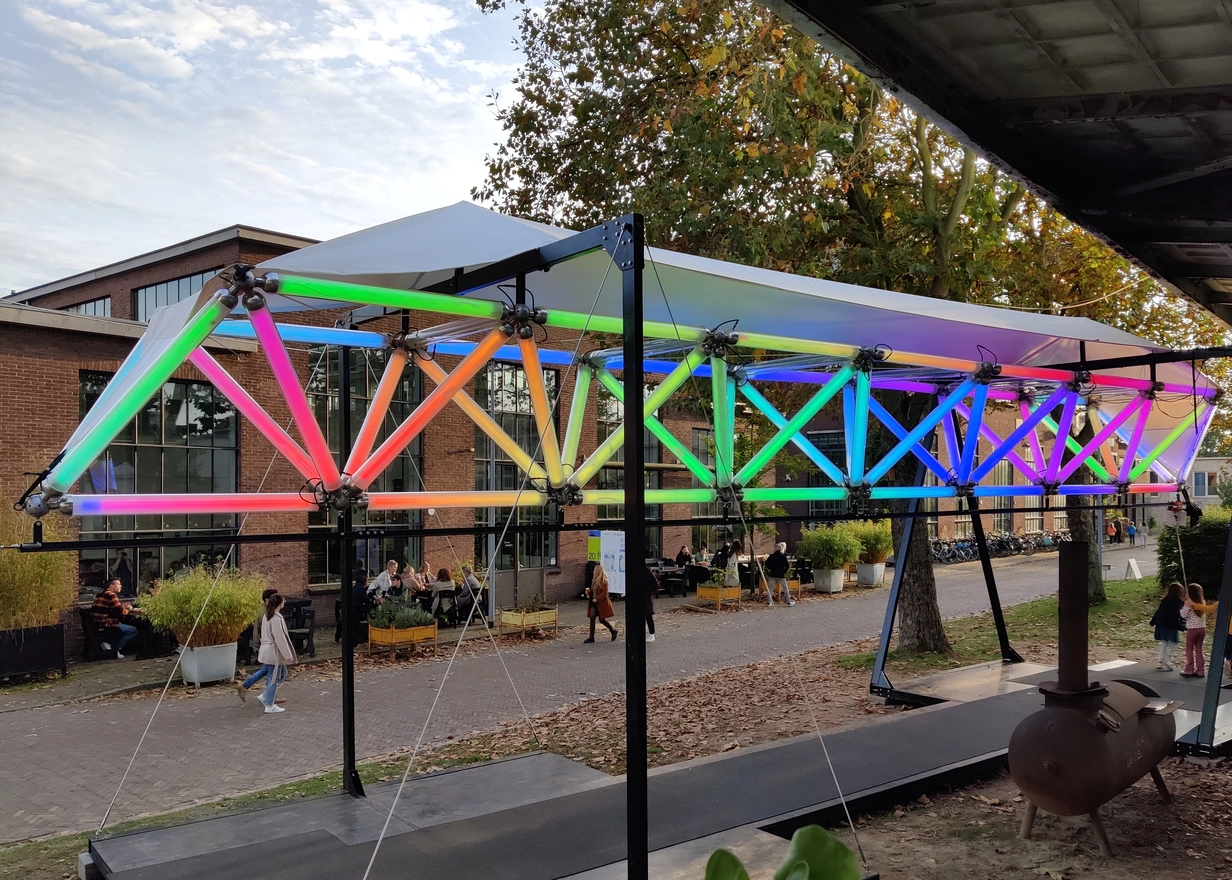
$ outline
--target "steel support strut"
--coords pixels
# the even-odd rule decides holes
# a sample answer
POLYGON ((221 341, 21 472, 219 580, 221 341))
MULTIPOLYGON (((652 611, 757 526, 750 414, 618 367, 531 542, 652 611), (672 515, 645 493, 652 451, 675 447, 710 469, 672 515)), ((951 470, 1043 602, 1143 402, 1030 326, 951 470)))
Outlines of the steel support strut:
POLYGON ((620 239, 612 258, 622 274, 623 322, 623 376, 625 388, 624 424, 633 428, 625 434, 625 499, 626 617, 627 859, 628 880, 649 880, 647 713, 645 631, 646 590, 645 565, 645 485, 643 476, 645 460, 643 360, 644 356, 643 309, 644 220, 641 214, 630 214, 619 221, 620 239))
POLYGON ((987 544, 978 499, 973 495, 966 499, 971 512, 971 519, 991 608, 998 637, 1002 659, 1006 662, 1021 663, 1023 659, 1010 644, 987 544))
MULTIPOLYGON (((355 797, 364 797, 365 793, 357 770, 355 711, 354 624, 355 613, 352 587, 355 543, 352 531, 352 507, 348 505, 338 514, 338 536, 341 610, 342 648, 341 666, 343 730, 343 785, 345 791, 355 797)), ((350 395, 350 347, 339 347, 340 432, 341 460, 347 461, 351 452, 350 395)))

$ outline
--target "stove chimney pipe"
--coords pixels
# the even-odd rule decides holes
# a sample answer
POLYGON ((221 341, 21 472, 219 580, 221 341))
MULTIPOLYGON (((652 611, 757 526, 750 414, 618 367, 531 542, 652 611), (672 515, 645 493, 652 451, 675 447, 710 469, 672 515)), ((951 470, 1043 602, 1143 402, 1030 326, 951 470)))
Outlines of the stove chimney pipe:
POLYGON ((1062 542, 1059 547, 1058 578, 1058 690, 1062 692, 1080 693, 1089 690, 1088 665, 1089 569, 1088 562, 1088 544, 1084 542, 1062 542))

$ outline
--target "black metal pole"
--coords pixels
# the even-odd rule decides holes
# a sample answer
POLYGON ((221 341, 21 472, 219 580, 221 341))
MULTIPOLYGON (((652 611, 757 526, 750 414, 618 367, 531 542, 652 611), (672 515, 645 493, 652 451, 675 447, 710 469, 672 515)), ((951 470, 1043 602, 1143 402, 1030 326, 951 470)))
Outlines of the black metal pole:
POLYGON ((971 519, 995 625, 997 631, 1003 662, 1023 662, 1023 659, 1010 644, 987 544, 978 499, 973 495, 966 499, 972 515, 971 519))
POLYGON ((1223 660, 1228 639, 1229 624, 1232 620, 1232 528, 1229 529, 1225 550, 1225 558, 1219 596, 1219 602, 1212 641, 1210 663, 1206 673, 1205 690, 1201 718, 1198 731, 1198 744, 1200 748, 1210 749, 1214 744, 1216 718, 1222 681, 1223 660))
POLYGON ((622 273, 623 316, 623 363, 625 445, 624 492, 626 583, 626 637, 627 837, 628 880, 649 880, 647 709, 645 635, 646 589, 645 576, 644 389, 643 286, 644 236, 643 216, 634 213, 618 221, 621 239, 613 257, 622 273))
MULTIPOLYGON (((345 791, 356 797, 364 797, 365 793, 356 768, 354 638, 355 633, 352 588, 355 547, 352 526, 352 508, 348 506, 338 514, 338 540, 341 611, 342 645, 341 670, 342 678, 343 742, 343 783, 345 791)), ((350 348, 344 346, 339 348, 339 430, 341 461, 345 462, 350 455, 351 441, 350 348)))

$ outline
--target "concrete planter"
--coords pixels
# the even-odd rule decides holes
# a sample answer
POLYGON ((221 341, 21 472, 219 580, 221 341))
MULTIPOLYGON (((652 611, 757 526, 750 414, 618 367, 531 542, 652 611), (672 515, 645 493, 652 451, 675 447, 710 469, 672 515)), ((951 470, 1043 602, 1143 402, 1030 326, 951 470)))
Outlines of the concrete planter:
POLYGON ((844 569, 824 570, 820 569, 813 569, 814 591, 822 593, 837 593, 843 590, 845 575, 844 569))
POLYGON ((184 682, 193 684, 199 688, 203 683, 233 680, 236 672, 238 644, 234 642, 226 644, 202 647, 186 647, 181 650, 180 673, 184 682))
POLYGON ((858 584, 862 586, 875 586, 880 584, 883 580, 886 566, 884 562, 880 563, 857 563, 857 574, 858 584))
POLYGON ((66 675, 64 627, 61 623, 47 626, 0 631, 0 678, 25 675, 57 670, 66 675))

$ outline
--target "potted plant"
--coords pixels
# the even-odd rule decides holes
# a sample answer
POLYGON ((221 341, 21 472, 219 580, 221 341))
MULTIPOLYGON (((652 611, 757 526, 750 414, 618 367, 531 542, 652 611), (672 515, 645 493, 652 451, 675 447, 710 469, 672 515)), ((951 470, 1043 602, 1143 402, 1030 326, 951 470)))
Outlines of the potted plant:
POLYGON ((796 546, 796 555, 809 560, 812 564, 815 592, 831 593, 842 591, 844 579, 844 566, 857 561, 861 551, 860 542, 849 530, 826 525, 804 530, 796 546))
MULTIPOLYGON (((76 554, 66 552, 48 553, 22 553, 16 550, 2 550, 0 554, 0 679, 57 670, 66 675, 63 612, 74 604, 78 595, 76 554)), ((0 526, 0 543, 10 545, 29 540, 29 519, 22 513, 14 511, 11 504, 4 502, 0 526)), ((63 524, 50 518, 44 525, 44 541, 66 539, 63 524)))
POLYGON ((498 634, 503 635, 503 630, 506 625, 520 630, 523 640, 527 629, 552 627, 554 637, 558 632, 558 606, 546 608, 543 598, 537 593, 520 602, 511 610, 502 609, 499 614, 498 634))
POLYGON ((391 655, 401 648, 413 648, 420 643, 432 642, 435 655, 437 647, 437 622, 431 613, 422 608, 411 597, 387 598, 369 614, 369 657, 375 646, 383 646, 388 648, 391 655))
POLYGON ((180 671, 182 679, 199 687, 206 682, 230 680, 236 676, 238 637, 264 611, 260 595, 269 585, 263 576, 237 568, 216 569, 198 566, 172 579, 156 582, 153 592, 139 598, 137 603, 155 629, 173 632, 181 646, 180 671))
POLYGON ((864 521, 848 523, 846 527, 861 545, 861 550, 857 563, 857 577, 859 585, 868 586, 880 584, 884 576, 886 561, 894 550, 890 524, 886 519, 880 521, 864 521))

